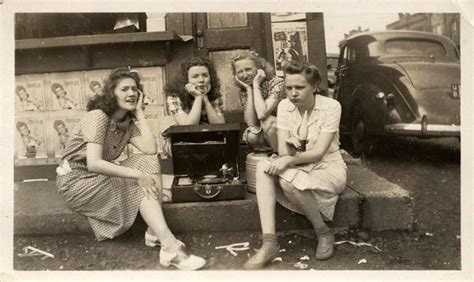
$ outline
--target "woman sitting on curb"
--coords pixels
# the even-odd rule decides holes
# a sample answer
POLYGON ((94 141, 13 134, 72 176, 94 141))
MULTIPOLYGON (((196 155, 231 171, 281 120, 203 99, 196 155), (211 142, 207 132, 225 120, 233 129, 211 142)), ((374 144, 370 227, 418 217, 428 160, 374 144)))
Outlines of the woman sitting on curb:
POLYGON ((232 60, 231 64, 236 84, 241 90, 239 94, 241 103, 244 108, 244 119, 248 126, 246 130, 243 134, 243 140, 251 147, 255 149, 261 149, 270 147, 274 151, 278 151, 276 128, 276 110, 279 102, 286 97, 283 88, 283 79, 276 76, 273 68, 270 63, 260 57, 254 52, 246 52, 237 55, 232 60))
POLYGON ((285 79, 284 77, 285 88, 288 98, 279 103, 277 120, 278 134, 278 157, 260 161, 257 165, 256 176, 256 191, 262 230, 262 248, 243 265, 247 269, 259 269, 278 255, 279 251, 275 227, 275 206, 277 201, 285 207, 289 209, 304 215, 312 224, 318 239, 318 243, 315 255, 316 259, 322 260, 330 258, 334 251, 334 236, 322 218, 332 220, 338 196, 345 188, 346 178, 346 166, 339 152, 339 125, 341 113, 341 105, 335 100, 319 95, 318 87, 321 77, 317 68, 313 65, 307 63, 289 62, 284 67, 285 79), (301 151, 303 143, 301 139, 302 134, 307 137, 306 151, 301 151))
POLYGON ((159 262, 165 266, 173 265, 182 270, 194 270, 203 267, 206 263, 203 258, 188 254, 184 244, 175 237, 168 227, 162 211, 161 200, 162 181, 155 139, 150 127, 145 119, 143 108, 143 93, 139 75, 136 71, 125 68, 113 70, 104 84, 103 94, 88 102, 87 110, 81 122, 81 132, 70 139, 66 145, 60 165, 57 169, 57 182, 58 190, 68 204, 70 208, 87 217, 96 237, 100 241, 118 236, 130 228, 139 212, 149 227, 145 235, 145 245, 154 246, 161 242, 159 262), (121 154, 129 142, 145 154, 135 155, 118 164, 114 162, 121 154))

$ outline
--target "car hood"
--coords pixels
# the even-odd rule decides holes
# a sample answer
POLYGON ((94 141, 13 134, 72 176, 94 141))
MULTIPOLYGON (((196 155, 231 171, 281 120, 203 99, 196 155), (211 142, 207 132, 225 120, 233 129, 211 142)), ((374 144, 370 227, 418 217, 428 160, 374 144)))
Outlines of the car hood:
POLYGON ((460 82, 460 64, 443 62, 438 63, 424 62, 405 62, 401 63, 397 63, 406 73, 415 88, 420 90, 438 88, 450 88, 452 83, 459 84, 460 82))

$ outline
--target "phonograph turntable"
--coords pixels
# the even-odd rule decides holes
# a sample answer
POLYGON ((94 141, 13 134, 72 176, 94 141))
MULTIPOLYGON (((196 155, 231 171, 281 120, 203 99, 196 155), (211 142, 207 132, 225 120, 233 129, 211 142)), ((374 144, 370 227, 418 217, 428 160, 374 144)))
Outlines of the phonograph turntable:
POLYGON ((227 124, 206 124, 182 126, 172 126, 166 132, 170 138, 173 163, 174 177, 171 189, 173 202, 187 202, 233 200, 244 199, 246 190, 245 180, 240 178, 238 166, 239 136, 240 126, 237 122, 227 124))

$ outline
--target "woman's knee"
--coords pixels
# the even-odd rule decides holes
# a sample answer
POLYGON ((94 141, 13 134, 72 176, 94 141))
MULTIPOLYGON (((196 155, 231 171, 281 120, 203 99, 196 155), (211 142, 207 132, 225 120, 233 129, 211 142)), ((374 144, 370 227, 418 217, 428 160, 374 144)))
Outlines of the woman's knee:
POLYGON ((295 190, 296 189, 293 184, 280 177, 279 180, 279 182, 280 186, 285 194, 293 193, 295 190))
POLYGON ((276 133, 277 128, 276 125, 276 118, 275 118, 271 116, 266 119, 261 121, 261 124, 260 124, 263 130, 267 135, 272 133, 276 133))

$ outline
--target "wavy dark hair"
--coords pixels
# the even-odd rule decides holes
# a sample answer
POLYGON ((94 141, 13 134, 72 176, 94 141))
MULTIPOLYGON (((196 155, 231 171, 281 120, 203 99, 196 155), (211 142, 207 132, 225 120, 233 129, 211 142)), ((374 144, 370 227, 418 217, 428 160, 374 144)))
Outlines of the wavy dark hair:
MULTIPOLYGON (((103 95, 95 97, 89 101, 86 108, 88 112, 97 109, 102 110, 106 115, 110 117, 118 108, 118 104, 117 99, 114 93, 116 87, 120 81, 126 78, 132 78, 136 83, 138 88, 143 92, 143 85, 139 83, 141 79, 138 72, 129 68, 117 68, 110 73, 108 77, 105 81, 102 89, 103 95)), ((131 117, 131 112, 126 114, 131 117)))
POLYGON ((315 94, 321 94, 321 89, 318 87, 322 79, 320 73, 319 69, 314 65, 309 63, 305 63, 294 61, 289 61, 283 65, 284 75, 291 74, 302 74, 305 78, 312 86, 317 88, 315 94))
MULTIPOLYGON (((255 66, 257 69, 261 69, 265 72, 266 78, 266 80, 271 80, 275 75, 275 71, 272 65, 268 61, 261 57, 254 51, 247 51, 236 54, 231 60, 231 66, 232 72, 234 76, 236 75, 235 64, 237 61, 242 60, 248 59, 254 62, 255 66)), ((235 85, 239 86, 238 87, 243 89, 243 87, 236 81, 235 80, 235 85)))
POLYGON ((183 105, 183 108, 190 109, 194 100, 193 96, 186 92, 185 86, 188 82, 188 75, 190 67, 199 66, 204 66, 208 69, 210 76, 211 89, 207 95, 209 100, 211 102, 220 97, 221 97, 220 88, 220 81, 218 77, 217 73, 213 64, 209 59, 202 57, 192 57, 184 62, 181 66, 181 71, 176 77, 173 81, 166 85, 164 89, 166 96, 177 96, 181 101, 183 105))

